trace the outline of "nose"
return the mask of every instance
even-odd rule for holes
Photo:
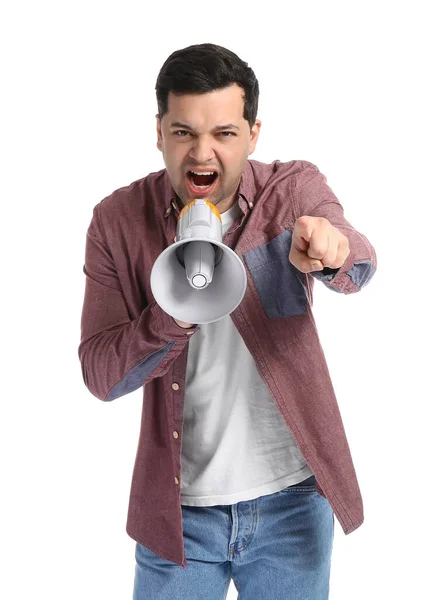
[[[194,139],[192,147],[189,153],[190,158],[192,158],[199,164],[207,164],[210,160],[214,159],[215,153],[214,155],[213,140],[208,136],[203,136],[199,135]]]

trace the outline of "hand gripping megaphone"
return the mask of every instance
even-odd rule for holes
[[[181,211],[178,219],[175,242],[161,253],[154,263],[151,274],[151,289],[157,303],[164,311],[175,319],[188,323],[203,324],[218,321],[229,314],[240,304],[246,291],[247,279],[245,268],[241,260],[236,253],[222,242],[222,223],[220,213],[212,203],[205,199],[195,199],[187,204]]]

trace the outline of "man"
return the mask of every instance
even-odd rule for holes
[[[314,277],[337,293],[355,293],[368,283],[377,268],[373,245],[344,218],[342,207],[316,166],[306,161],[262,163],[247,158],[255,149],[262,125],[257,116],[258,82],[251,68],[232,52],[212,44],[199,44],[175,52],[165,61],[157,80],[157,145],[163,156],[166,168],[119,189],[95,206],[87,235],[85,263],[86,284],[79,352],[85,384],[98,399],[111,402],[143,386],[142,421],[132,481],[126,532],[136,541],[134,599],[224,599],[231,577],[242,599],[328,599],[334,513],[347,535],[361,525],[364,519],[361,495],[347,440],[311,309]],[[224,242],[240,256],[246,268],[248,284],[242,303],[227,317],[206,325],[177,322],[158,306],[150,290],[150,272],[159,254],[174,241],[178,214],[194,198],[207,198],[221,213]]]

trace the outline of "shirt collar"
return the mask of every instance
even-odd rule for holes
[[[241,176],[240,183],[237,191],[238,195],[238,200],[240,207],[245,215],[246,215],[248,211],[253,209],[255,198],[255,188],[252,167],[249,160],[247,160]],[[164,193],[165,197],[164,216],[167,217],[173,212],[178,215],[182,209],[181,202],[178,198],[176,193],[172,185],[166,169],[164,169]]]

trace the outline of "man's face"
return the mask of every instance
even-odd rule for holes
[[[259,134],[261,123],[258,119],[250,131],[248,122],[243,117],[244,104],[242,88],[235,84],[230,87],[202,94],[186,94],[178,96],[170,92],[168,99],[168,110],[160,122],[157,114],[157,146],[162,152],[168,174],[175,192],[185,205],[196,198],[206,198],[216,206],[221,213],[227,210],[234,203],[241,176],[248,156],[254,152]],[[190,171],[215,172],[213,176],[195,176]],[[203,185],[209,187],[197,187]]]

